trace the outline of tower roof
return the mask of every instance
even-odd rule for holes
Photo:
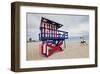
[[[56,25],[57,27],[57,29],[63,26],[63,25],[56,22],[43,17],[42,16],[41,23],[43,21],[49,23],[51,25]]]

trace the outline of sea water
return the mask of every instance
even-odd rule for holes
[[[70,38],[66,39],[66,42],[71,43],[75,42],[76,44],[76,42],[80,43],[81,41],[80,37],[68,37]],[[89,43],[89,37],[84,37],[84,40],[87,42],[85,43]]]

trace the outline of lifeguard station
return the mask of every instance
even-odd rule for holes
[[[60,47],[64,44],[64,40],[67,39],[68,39],[68,32],[57,30],[63,26],[63,25],[53,21],[45,18],[43,17],[41,18],[40,31],[39,36],[39,40],[42,41],[41,48],[41,54],[42,54],[48,57],[52,55],[54,52],[59,51],[63,51],[62,47]]]

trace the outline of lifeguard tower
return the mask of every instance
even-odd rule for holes
[[[51,56],[54,52],[59,51],[63,51],[63,50],[61,46],[64,44],[64,40],[67,39],[68,39],[68,32],[57,30],[63,26],[63,25],[48,19],[47,19],[43,17],[41,18],[40,31],[39,36],[39,40],[42,41],[41,48],[41,54],[47,56],[47,57]]]

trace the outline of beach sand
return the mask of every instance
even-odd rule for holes
[[[60,52],[58,51],[56,52],[49,57],[46,57],[40,53],[40,48],[41,42],[28,42],[27,45],[27,54],[26,52],[27,56],[26,55],[28,61],[29,60],[43,60],[56,59],[69,59],[82,58],[88,58],[89,56],[89,45],[80,45],[80,43],[78,42],[66,42],[66,48],[62,48],[65,50]]]

